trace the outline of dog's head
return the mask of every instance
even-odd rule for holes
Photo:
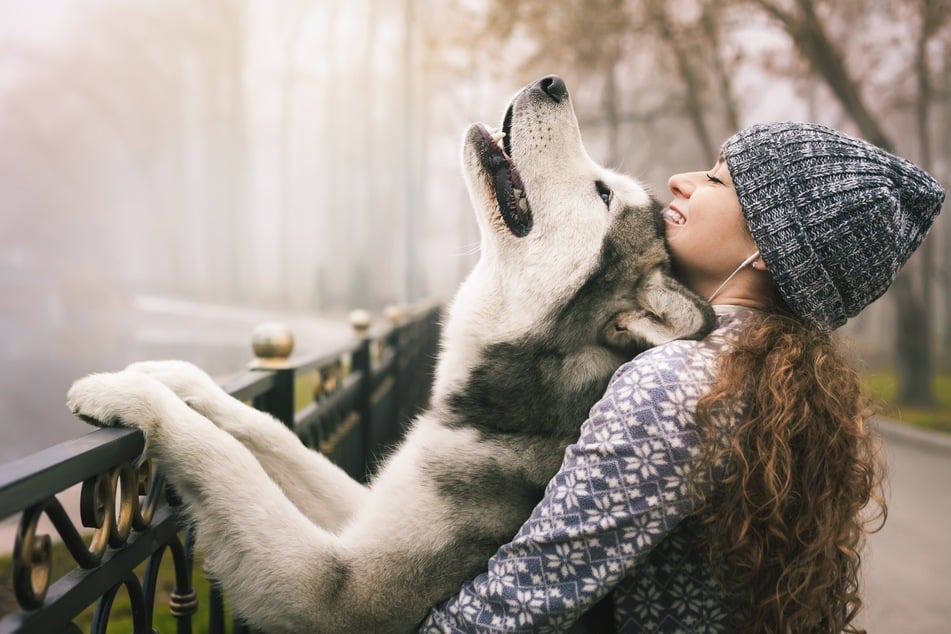
[[[448,324],[482,345],[508,341],[555,326],[564,319],[585,319],[592,343],[627,353],[676,339],[702,337],[713,325],[713,312],[704,301],[672,277],[662,229],[661,206],[639,182],[595,164],[585,150],[568,92],[560,77],[546,77],[520,90],[507,109],[500,131],[473,124],[466,133],[463,157],[469,194],[475,206],[481,234],[481,259],[456,296]]]

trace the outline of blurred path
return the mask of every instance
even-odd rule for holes
[[[251,337],[255,327],[265,321],[281,321],[294,332],[296,353],[330,351],[352,340],[354,335],[345,315],[323,315],[197,302],[149,295],[117,295],[99,305],[62,300],[54,289],[48,291],[47,303],[53,307],[44,315],[0,309],[0,331],[8,335],[0,348],[0,405],[5,417],[0,430],[0,463],[8,462],[90,431],[66,412],[65,395],[72,381],[90,372],[118,370],[136,360],[174,358],[192,361],[214,376],[229,375],[244,368],[252,360]]]
[[[933,432],[920,431],[882,420],[880,424],[889,466],[888,519],[882,531],[869,538],[870,551],[864,562],[865,607],[857,619],[870,633],[935,634],[951,632],[951,591],[948,584],[948,575],[951,570],[951,437]]]

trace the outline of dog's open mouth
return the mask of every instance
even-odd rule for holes
[[[502,131],[493,130],[481,124],[477,125],[479,146],[479,154],[483,168],[494,188],[501,217],[513,235],[520,237],[527,236],[532,227],[532,214],[521,178],[512,161],[510,134],[512,111],[511,105],[504,119]]]

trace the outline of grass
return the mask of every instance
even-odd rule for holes
[[[863,375],[862,380],[882,415],[913,426],[951,434],[951,374],[939,374],[932,378],[932,391],[936,400],[935,407],[925,409],[897,405],[898,383],[897,376],[893,370],[869,371]]]
[[[169,597],[174,588],[174,566],[171,553],[166,551],[161,562],[154,605],[153,628],[159,632],[173,632],[177,630],[177,620],[171,614],[169,608]],[[193,633],[200,634],[207,632],[210,585],[201,573],[200,562],[196,561],[194,569],[197,573],[193,575],[193,585],[199,596],[198,610],[192,618]],[[108,621],[107,632],[124,633],[134,630],[129,599],[123,587],[116,595]],[[12,584],[12,555],[0,555],[0,617],[16,610]],[[53,543],[53,571],[51,579],[55,580],[76,566],[63,543]],[[90,606],[73,620],[84,633],[90,631],[95,606]],[[137,578],[143,580],[146,563],[144,562],[134,570]],[[225,623],[230,623],[230,618],[227,614]]]

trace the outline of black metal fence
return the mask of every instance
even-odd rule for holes
[[[76,618],[92,609],[91,632],[106,632],[114,601],[122,589],[129,600],[133,632],[153,633],[155,610],[169,610],[180,634],[194,631],[223,632],[229,630],[225,599],[212,584],[207,597],[199,597],[193,583],[193,536],[184,523],[177,499],[148,461],[139,464],[145,440],[138,430],[105,428],[0,467],[0,520],[20,513],[12,554],[12,589],[17,607],[0,619],[0,632],[79,632]],[[291,427],[305,444],[328,455],[355,478],[365,479],[386,446],[399,439],[406,422],[427,403],[438,343],[439,308],[427,308],[399,320],[381,332],[358,331],[357,340],[338,350],[313,356],[266,359],[223,386],[230,394],[270,413]],[[53,539],[42,531],[41,517],[46,515],[69,554],[68,570],[57,574],[53,566]],[[175,580],[166,606],[156,604],[159,568],[166,555],[172,559]],[[75,525],[76,508],[68,512],[56,494],[80,485],[78,519],[85,532]],[[200,601],[207,601],[207,623],[194,623]],[[230,622],[232,632],[247,631],[241,623]]]

